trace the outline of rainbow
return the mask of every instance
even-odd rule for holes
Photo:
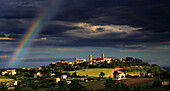
[[[32,41],[40,31],[41,30],[44,23],[48,18],[49,14],[52,12],[52,8],[53,10],[56,5],[57,1],[58,0],[52,0],[51,2],[40,15],[36,20],[34,23],[33,21],[33,23],[27,31],[25,35],[22,40],[21,40],[14,53],[13,54],[12,58],[11,56],[9,67],[11,67],[15,66],[23,55],[28,46],[30,45]]]

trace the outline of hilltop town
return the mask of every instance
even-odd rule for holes
[[[74,62],[62,60],[57,62],[53,62],[50,64],[46,66],[42,66],[37,68],[23,68],[18,70],[14,69],[11,70],[7,69],[2,69],[0,70],[1,74],[0,78],[8,79],[6,80],[10,79],[11,80],[5,82],[1,81],[1,89],[6,89],[10,90],[23,89],[35,90],[36,89],[41,91],[43,87],[43,89],[49,90],[49,88],[53,89],[54,90],[68,91],[68,90],[72,91],[87,90],[87,91],[91,89],[95,90],[98,89],[107,89],[108,86],[111,85],[112,89],[115,89],[114,86],[117,86],[124,90],[129,86],[137,86],[132,84],[136,84],[140,85],[150,83],[162,79],[169,79],[169,72],[167,71],[155,64],[150,65],[150,64],[141,60],[141,59],[130,57],[116,59],[106,58],[102,52],[101,57],[93,58],[91,54],[89,56],[89,60],[83,59],[78,59],[76,56]],[[169,81],[163,80],[161,82],[161,86],[165,86],[169,85]],[[101,84],[101,87],[92,87],[96,85],[94,84]],[[118,84],[121,82],[125,88]],[[89,86],[87,84],[93,84]],[[65,89],[66,90],[61,90],[61,89]],[[76,86],[78,85],[79,87]]]

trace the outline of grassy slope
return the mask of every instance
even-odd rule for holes
[[[104,78],[105,77],[107,77],[110,73],[110,71],[111,73],[113,69],[111,68],[95,68],[91,69],[85,69],[73,71],[67,71],[72,74],[72,73],[77,72],[78,75],[83,76],[84,74],[84,76],[88,75],[88,77],[99,77],[100,72],[104,72],[105,74]],[[86,71],[83,71],[84,70]]]
[[[0,83],[3,82],[13,81],[14,79],[7,78],[5,77],[1,77],[0,75]]]

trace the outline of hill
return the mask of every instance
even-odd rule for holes
[[[105,74],[104,78],[105,77],[106,77],[111,73],[113,69],[111,68],[92,68],[90,69],[85,69],[73,71],[65,71],[70,73],[71,73],[71,74],[75,72],[77,72],[77,75],[81,76],[85,75],[84,76],[88,75],[88,77],[99,77],[100,72],[104,72]]]

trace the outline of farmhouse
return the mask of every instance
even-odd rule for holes
[[[125,78],[125,76],[124,72],[119,71],[115,71],[114,74],[114,78],[118,79],[116,80],[122,80],[120,79]]]
[[[67,79],[67,75],[63,74],[62,76],[61,74],[61,79]]]
[[[144,77],[149,76],[147,77],[152,77],[154,76],[150,73],[140,73],[140,77]]]
[[[38,71],[35,75],[34,73],[34,78],[40,77],[44,76],[39,72]]]
[[[60,78],[54,78],[54,82],[58,83],[60,80]]]
[[[55,76],[55,73],[50,73],[49,76]]]

